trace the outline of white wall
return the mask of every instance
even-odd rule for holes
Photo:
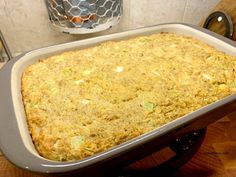
[[[93,36],[94,35],[74,35],[64,34],[53,29],[48,19],[47,11],[43,0],[0,0],[0,27],[7,41],[12,52],[16,55],[20,53],[45,46],[71,41]],[[96,34],[97,35],[105,34],[129,29],[151,25],[168,22],[185,22],[194,24],[198,24],[214,7],[220,0],[124,0],[124,14],[120,23],[112,29],[105,32]]]

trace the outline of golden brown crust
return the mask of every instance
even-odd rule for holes
[[[39,153],[46,158],[59,161],[64,161],[80,159],[108,149],[161,126],[175,119],[231,94],[236,91],[236,81],[235,77],[236,61],[234,57],[225,54],[195,39],[174,34],[166,33],[140,37],[118,42],[106,42],[96,47],[63,53],[40,61],[28,67],[22,77],[22,95],[29,127],[35,146]]]

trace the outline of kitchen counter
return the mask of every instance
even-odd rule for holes
[[[236,177],[236,116],[236,112],[225,117],[219,121],[209,126],[207,132],[206,137],[203,144],[197,154],[186,164],[175,173],[174,177],[190,176],[193,177]],[[38,175],[19,169],[11,164],[0,154],[0,177],[4,177],[8,176],[15,177],[43,177]],[[150,164],[155,164],[158,159],[155,159],[155,155],[148,160],[144,160],[141,164],[149,163]]]

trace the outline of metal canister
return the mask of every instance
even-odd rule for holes
[[[114,25],[119,22],[122,14],[123,8],[123,0],[46,0],[46,4],[48,8],[49,16],[52,23],[62,31],[70,33],[89,33],[101,31],[106,29]]]

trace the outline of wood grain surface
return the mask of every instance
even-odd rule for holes
[[[0,69],[4,64],[5,63],[0,63]]]

